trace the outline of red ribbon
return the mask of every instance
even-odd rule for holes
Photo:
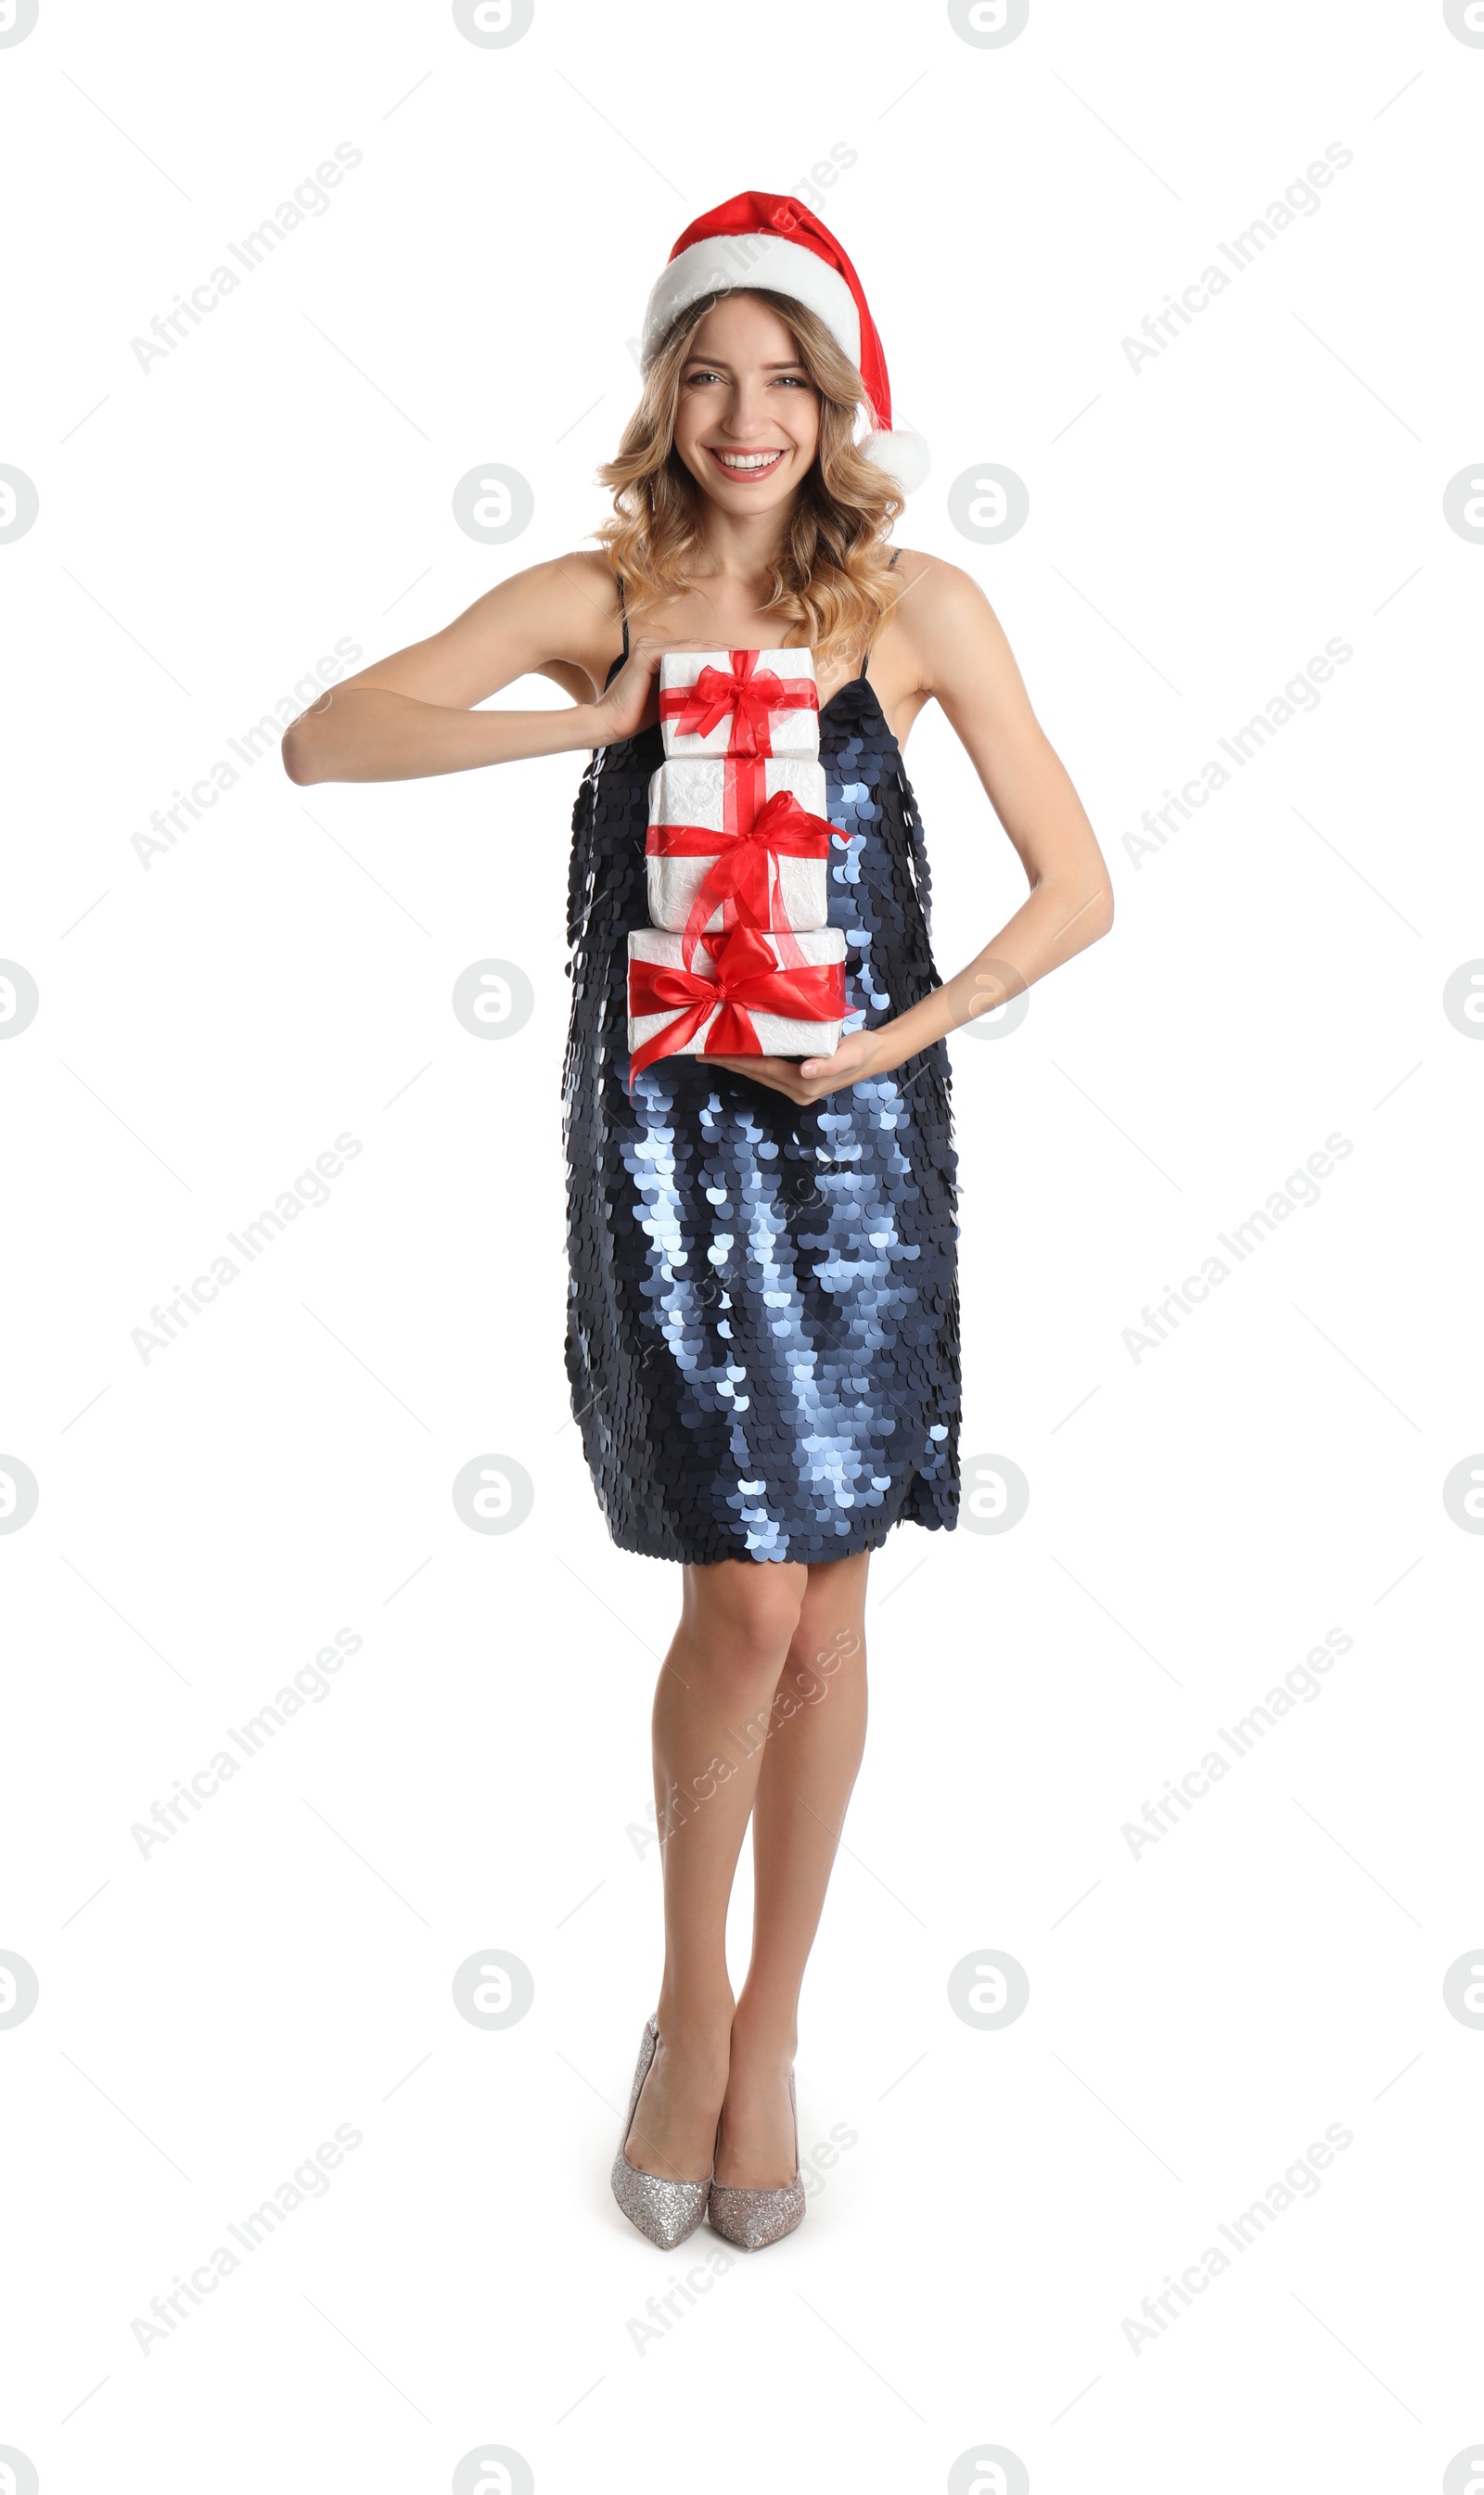
[[[724,910],[724,926],[732,922],[764,929],[772,924],[774,859],[783,856],[820,859],[827,857],[833,826],[805,810],[791,790],[780,790],[767,800],[746,829],[729,836],[696,825],[650,824],[645,847],[649,855],[709,855],[715,861],[697,890],[683,935],[683,960],[691,968],[696,943],[717,909]],[[727,911],[727,901],[735,902],[734,911]]]
[[[690,970],[632,958],[629,967],[629,1013],[634,1018],[668,1010],[675,1018],[632,1055],[630,1080],[656,1059],[682,1051],[713,1011],[720,1007],[701,1052],[705,1056],[762,1055],[762,1047],[752,1019],[753,1011],[766,1011],[792,1019],[825,1023],[843,1018],[846,1008],[845,963],[781,970],[764,934],[744,926],[716,943],[716,976],[706,978]]]
[[[759,651],[730,651],[730,674],[710,664],[701,668],[693,686],[666,689],[660,696],[660,719],[674,722],[680,734],[705,737],[730,713],[733,719],[726,752],[732,755],[771,757],[770,714],[774,709],[809,708],[818,711],[818,689],[812,678],[781,678],[775,671],[758,668]]]

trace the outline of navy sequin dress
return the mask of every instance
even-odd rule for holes
[[[946,1052],[942,1041],[894,1069],[799,1110],[781,1093],[693,1058],[660,1058],[627,1091],[627,932],[648,923],[645,857],[648,782],[664,755],[658,727],[594,755],[574,806],[569,925],[573,991],[564,1082],[570,1286],[567,1360],[574,1415],[612,1539],[627,1551],[688,1563],[742,1558],[820,1562],[878,1547],[897,1522],[952,1528],[958,1512],[959,1358],[956,1198]],[[820,748],[832,824],[829,921],[847,933],[848,1032],[888,1021],[940,984],[928,939],[929,878],[920,823],[899,750],[864,670],[820,709]]]

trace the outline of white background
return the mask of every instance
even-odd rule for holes
[[[5,1049],[10,1349],[0,1443],[41,1485],[34,1520],[0,1543],[8,1613],[1,1943],[37,1971],[39,2005],[0,2036],[8,2172],[0,2436],[44,2488],[448,2488],[468,2454],[517,2451],[540,2488],[944,2486],[963,2455],[1014,2452],[1036,2490],[1433,2489],[1484,2428],[1477,2364],[1480,2033],[1444,2007],[1444,1971],[1480,1944],[1476,1538],[1444,1512],[1443,1478],[1481,1445],[1475,1143],[1483,1051],[1442,1012],[1444,979],[1482,952],[1475,785],[1478,549],[1444,522],[1444,487],[1480,450],[1475,292],[1483,55],[1432,6],[1041,6],[1007,46],[968,43],[942,7],[722,11],[542,0],[520,41],[477,46],[443,7],[43,8],[34,32],[0,50],[10,379],[0,457],[36,482],[37,524],[0,551],[9,713],[5,952],[39,983],[40,1011]],[[637,380],[627,341],[679,228],[736,188],[793,189],[834,146],[854,154],[824,206],[865,279],[905,417],[934,457],[900,536],[967,567],[988,591],[1112,863],[1115,933],[1036,994],[1020,1032],[952,1043],[962,1180],[966,1453],[1013,1460],[1032,1498],[1010,1533],[896,1534],[872,1568],[873,1735],[803,2008],[802,2145],[853,2133],[796,2236],[631,2330],[718,2242],[658,2255],[618,2215],[605,2174],[659,1963],[658,1868],[646,1833],[648,1700],[679,1579],[608,1544],[567,1411],[559,1101],[571,755],[421,785],[294,789],[270,754],[148,864],[134,840],[344,637],[369,658],[433,631],[508,572],[583,541]],[[912,732],[946,975],[1017,906],[1019,870],[943,721]],[[317,1702],[145,1861],[130,1832],[345,1625],[364,1643]],[[342,2123],[363,2135],[330,2184],[145,2354],[131,2326]],[[167,1348],[142,1361],[130,1336],[343,1133],[363,1147],[328,1190]],[[364,160],[254,275],[145,372],[130,346],[344,141]],[[1352,1648],[1212,1793],[1136,1858],[1121,1831],[1335,1627]],[[1135,372],[1121,344],[1337,141],[1354,160],[1230,289]],[[1354,655],[1193,822],[1141,858],[1128,837],[1333,636]],[[1178,1331],[1135,1360],[1123,1335],[1335,1133],[1352,1151]],[[1135,2349],[1123,2326],[1333,2124],[1352,2142],[1223,2276]],[[537,998],[524,1030],[490,1045],[452,1016],[453,980],[485,956],[520,965]],[[510,1535],[470,1532],[449,1499],[458,1467],[494,1450],[530,1473],[535,1512]],[[456,481],[493,460],[530,480],[536,516],[517,541],[479,545],[451,518]],[[531,1968],[531,2013],[488,2033],[454,2010],[453,1970],[494,1947]],[[986,461],[1026,480],[1030,519],[997,546],[951,525],[948,486]],[[949,1970],[988,1948],[1024,1965],[1030,2006],[998,2032],[953,2015]]]

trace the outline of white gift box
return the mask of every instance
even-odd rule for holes
[[[798,970],[832,1010],[818,1018],[747,1001],[745,994],[733,998],[732,1012],[740,1009],[755,1032],[760,1054],[798,1058],[833,1055],[839,1046],[847,1004],[844,985],[845,931],[827,927],[802,933],[743,931],[718,939],[714,948],[698,943],[687,975],[680,934],[653,928],[633,930],[628,937],[631,1002],[628,1029],[630,1055],[637,1059],[655,1038],[706,1003],[694,983],[718,982],[718,960],[725,979],[728,969],[754,968],[785,976]],[[659,1055],[748,1054],[723,1032],[714,1046],[711,1040],[727,999],[721,995],[676,1047],[655,1052]],[[662,1010],[633,1011],[636,969],[641,964],[676,974],[676,984],[691,991]],[[835,971],[833,980],[811,978],[819,971]]]
[[[757,652],[726,650],[664,653],[660,666],[660,723],[667,756],[788,755],[817,757],[819,750],[819,702],[812,653],[806,649],[779,649]]]
[[[740,892],[734,887],[739,861],[729,860],[726,880],[734,886],[705,917],[703,931],[716,934],[736,925],[740,914],[768,929],[812,930],[825,926],[828,916],[828,854],[822,844],[827,790],[822,764],[801,756],[774,756],[765,760],[677,758],[664,762],[651,778],[646,862],[650,919],[656,927],[678,932],[686,928],[702,884],[733,842],[748,837],[763,808],[778,797],[791,798],[810,821],[807,837],[822,853],[803,856],[759,841],[743,866]]]

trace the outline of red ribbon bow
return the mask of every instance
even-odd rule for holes
[[[806,707],[818,710],[818,690],[811,678],[782,678],[774,670],[758,669],[758,651],[730,651],[730,674],[710,664],[701,668],[693,686],[665,690],[659,703],[661,721],[673,720],[682,735],[708,736],[730,712],[733,720],[726,752],[734,755],[771,757],[770,716],[771,710]]]
[[[827,856],[833,830],[828,821],[806,811],[791,790],[779,790],[766,801],[747,828],[729,836],[698,825],[650,825],[646,846],[649,855],[712,855],[715,861],[697,890],[683,935],[683,959],[691,969],[697,940],[714,912],[733,900],[738,924],[766,929],[772,920],[773,859],[784,855],[820,860]]]
[[[701,1054],[705,1056],[762,1055],[762,1048],[751,1013],[760,1010],[798,1020],[828,1022],[843,1018],[846,1008],[844,962],[781,970],[764,934],[744,926],[715,944],[716,976],[707,978],[692,970],[635,959],[629,964],[629,1012],[633,1018],[668,1010],[676,1017],[632,1055],[630,1080],[656,1059],[681,1051],[720,1004]]]

